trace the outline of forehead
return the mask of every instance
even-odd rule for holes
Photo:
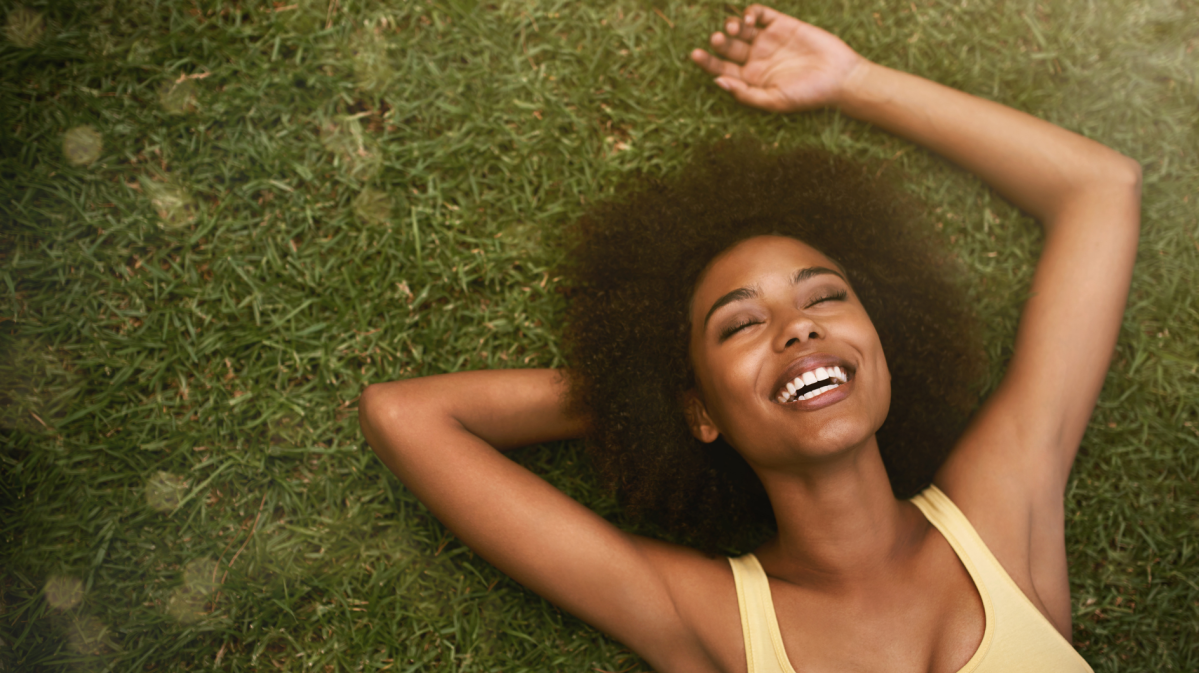
[[[695,289],[692,310],[693,318],[696,311],[705,312],[710,305],[727,292],[740,288],[759,284],[768,277],[778,274],[788,277],[798,269],[817,266],[838,269],[839,265],[814,248],[796,239],[782,236],[757,236],[740,242],[719,254],[702,273]]]

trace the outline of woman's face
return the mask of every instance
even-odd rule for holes
[[[692,303],[690,352],[698,384],[694,399],[688,402],[688,417],[696,437],[710,442],[720,433],[755,467],[778,467],[821,460],[869,440],[885,420],[890,400],[890,378],[878,336],[868,315],[836,264],[815,249],[795,239],[777,236],[760,236],[741,242],[715,258],[699,280]]]

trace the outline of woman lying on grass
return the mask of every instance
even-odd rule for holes
[[[370,386],[361,398],[360,417],[367,439],[384,462],[456,535],[502,571],[632,648],[660,671],[884,670],[889,671],[1089,671],[1070,643],[1071,609],[1064,542],[1064,488],[1116,340],[1138,238],[1139,167],[1106,147],[1019,112],[865,61],[833,34],[757,5],[710,38],[716,56],[697,50],[691,57],[743,104],[786,113],[830,106],[927,147],[977,175],[1044,225],[1045,241],[1004,381],[964,427],[960,425],[978,369],[968,313],[940,255],[906,225],[894,201],[851,164],[812,151],[772,158],[755,150],[717,149],[689,175],[645,188],[594,213],[581,227],[567,340],[571,372],[519,370],[468,372]],[[500,453],[516,447],[585,435],[599,469],[635,507],[651,510],[687,540],[729,548],[739,532],[772,520],[775,532],[751,554],[731,559],[622,532]]]

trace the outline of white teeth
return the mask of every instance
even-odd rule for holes
[[[780,404],[784,404],[790,401],[801,401],[808,400],[833,390],[841,385],[840,383],[832,383],[832,384],[796,397],[794,400],[791,400],[792,395],[787,392],[782,393],[777,399]]]
[[[818,367],[812,370],[805,372],[786,384],[785,390],[781,391],[777,400],[781,405],[791,401],[807,400],[830,391],[848,382],[848,377],[844,369],[838,366],[831,367]],[[830,381],[828,385],[801,395],[796,394],[801,389],[821,381]]]
[[[804,396],[804,399],[809,399],[821,395],[834,389],[840,386],[838,384],[833,384],[809,393]]]

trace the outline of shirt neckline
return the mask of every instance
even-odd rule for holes
[[[966,569],[983,604],[985,625],[982,639],[973,655],[956,673],[969,673],[975,670],[984,658],[992,640],[994,631],[994,612],[991,598],[982,580],[979,572],[969,557],[964,552],[957,538],[934,517],[930,517],[924,507],[935,507],[926,494],[934,493],[944,499],[949,500],[935,485],[930,485],[927,489],[910,500],[921,512],[925,518],[942,536],[950,545],[959,561]],[[769,585],[769,579],[756,556],[752,552],[747,554],[762,576],[766,578],[765,605],[767,616],[767,624],[776,659],[782,666],[785,673],[796,673],[791,664],[784,645],[773,602],[772,592]]]

